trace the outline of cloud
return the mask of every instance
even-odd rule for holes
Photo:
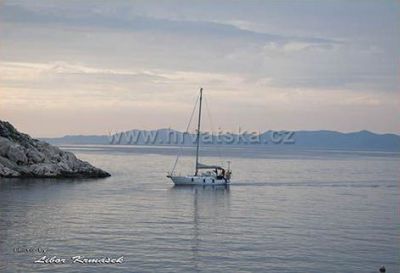
[[[266,52],[271,51],[277,53],[275,52],[288,53],[294,53],[309,50],[307,51],[316,50],[330,50],[336,47],[340,46],[340,44],[318,43],[313,42],[295,41],[289,41],[289,42],[281,44],[274,42],[269,42],[265,44],[263,48]]]
[[[223,22],[202,20],[184,20],[159,18],[126,14],[104,13],[98,11],[97,9],[81,10],[77,13],[67,13],[62,9],[51,9],[47,10],[39,9],[30,9],[23,6],[4,4],[0,14],[0,18],[5,22],[46,25],[48,27],[79,28],[83,29],[87,28],[124,30],[125,31],[144,31],[173,33],[198,37],[206,36],[210,38],[221,39],[245,39],[249,41],[267,42],[272,41],[280,45],[295,43],[304,43],[323,44],[328,45],[342,43],[336,40],[316,37],[307,37],[289,36],[274,34],[251,30],[251,28],[240,27],[236,21]]]
[[[151,14],[139,16],[131,6],[127,5],[111,8],[104,3],[78,5],[71,3],[59,6],[51,3],[36,6],[11,4],[6,2],[0,12],[0,18],[5,24],[3,47],[7,50],[10,60],[17,58],[32,59],[36,62],[61,62],[57,70],[71,70],[70,64],[84,62],[88,67],[109,66],[116,67],[111,71],[89,71],[85,68],[87,74],[120,77],[126,80],[145,77],[151,83],[166,83],[171,82],[162,76],[167,71],[198,73],[197,81],[192,77],[194,83],[207,80],[203,75],[211,78],[210,82],[227,82],[213,77],[230,77],[238,75],[248,81],[271,78],[274,85],[308,87],[312,85],[322,88],[339,87],[337,86],[371,89],[376,89],[380,86],[382,91],[393,90],[397,87],[397,75],[392,67],[393,59],[378,45],[355,45],[351,40],[324,38],[311,35],[300,36],[265,32],[264,25],[254,21],[243,20],[209,19],[200,20],[196,17],[190,20],[176,16],[159,18]],[[74,64],[75,71],[69,71],[76,74],[85,72]],[[33,43],[30,49],[26,50],[27,43]],[[11,45],[7,37],[11,37],[14,44]],[[46,47],[46,54],[42,54],[42,47]],[[36,40],[35,34],[42,38]],[[161,75],[155,75],[158,69]],[[145,74],[147,70],[154,74]]]
[[[224,84],[228,83],[233,85],[240,84],[244,79],[239,76],[214,73],[207,73],[191,71],[171,71],[158,69],[156,70],[134,70],[107,68],[92,67],[80,64],[72,64],[64,62],[44,63],[12,62],[0,62],[0,80],[4,83],[11,81],[17,81],[21,82],[25,81],[42,80],[52,74],[57,75],[73,75],[88,76],[93,75],[97,76],[101,75],[109,77],[115,77],[120,80],[120,76],[133,77],[137,80],[148,80],[154,82],[169,84],[173,83],[186,82],[194,84]]]

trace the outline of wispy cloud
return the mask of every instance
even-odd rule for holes
[[[249,41],[268,42],[273,42],[282,45],[296,43],[306,43],[328,45],[342,43],[338,40],[307,36],[303,37],[299,36],[291,36],[267,33],[260,31],[256,31],[249,28],[242,27],[235,21],[222,22],[202,20],[184,20],[159,18],[148,16],[120,16],[120,14],[107,13],[103,13],[96,9],[85,10],[85,12],[77,13],[67,13],[62,9],[31,9],[16,5],[9,5],[5,4],[2,9],[1,16],[2,20],[6,22],[35,24],[44,25],[50,28],[52,27],[77,28],[83,29],[88,28],[100,28],[116,30],[135,31],[144,31],[168,33],[201,37],[232,39],[245,39]]]
[[[72,64],[64,62],[44,63],[12,62],[0,62],[0,80],[4,83],[11,81],[16,81],[20,82],[29,81],[40,81],[52,75],[71,75],[90,76],[90,75],[111,77],[115,76],[118,80],[122,76],[129,77],[133,77],[137,80],[141,79],[156,83],[162,83],[169,84],[185,82],[195,84],[229,84],[234,85],[239,84],[245,80],[242,77],[233,75],[188,71],[149,70],[138,70],[116,69],[93,67],[80,64]]]

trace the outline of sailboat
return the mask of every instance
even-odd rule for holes
[[[230,163],[228,160],[228,167],[226,170],[224,167],[217,165],[211,165],[203,164],[199,162],[199,155],[201,127],[201,116],[202,108],[203,90],[204,89],[200,88],[199,102],[198,121],[197,127],[196,148],[196,152],[195,169],[193,175],[175,175],[174,171],[178,160],[179,156],[177,158],[174,166],[172,171],[166,176],[171,179],[175,185],[226,185],[230,183],[231,176],[232,172],[230,169]]]

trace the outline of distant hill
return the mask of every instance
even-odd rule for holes
[[[321,130],[319,131],[296,131],[292,133],[282,131],[278,132],[272,131],[267,131],[258,135],[244,134],[225,134],[214,136],[202,134],[201,141],[204,145],[215,145],[213,144],[226,145],[259,145],[263,147],[289,147],[295,149],[299,148],[304,149],[319,149],[350,150],[383,151],[400,152],[400,136],[395,134],[376,134],[365,130],[357,132],[348,133],[344,133],[333,131]],[[132,144],[137,145],[194,145],[197,136],[193,133],[187,134],[170,129],[159,129],[157,130],[133,130],[120,133],[109,136],[105,135],[69,135],[57,138],[43,138],[43,140],[56,145],[71,144],[96,144],[128,145]]]
[[[400,152],[400,136],[393,134],[377,134],[364,130],[363,131],[348,133],[343,133],[332,131],[299,131],[295,133],[296,137],[296,146],[325,149],[338,149],[345,150],[343,149],[356,150],[373,150]]]

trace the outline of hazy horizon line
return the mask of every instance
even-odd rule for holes
[[[290,130],[282,129],[278,130],[272,129],[266,129],[262,130],[242,130],[241,132],[242,134],[249,133],[257,133],[262,134],[273,131],[280,132],[284,131],[291,132],[328,132],[344,134],[349,134],[365,132],[371,133],[377,135],[395,135],[400,137],[400,133],[388,132],[378,132],[366,129],[359,130],[353,131],[341,131],[330,129],[304,129]],[[54,136],[35,136],[36,138],[43,139],[51,139],[68,137],[73,136],[85,136],[83,137],[92,136],[107,136],[133,131],[146,131],[148,132],[153,131],[168,130],[175,131],[179,133],[186,133],[182,130],[172,128],[168,128],[162,127],[163,128],[144,129],[140,129],[136,128],[127,130],[111,132],[104,134],[69,134]],[[222,130],[223,135],[229,133],[235,134],[239,133],[237,131],[227,130]],[[207,133],[211,133],[216,134],[221,131],[204,130],[200,133],[204,134]],[[197,133],[193,130],[188,132],[190,134]]]

